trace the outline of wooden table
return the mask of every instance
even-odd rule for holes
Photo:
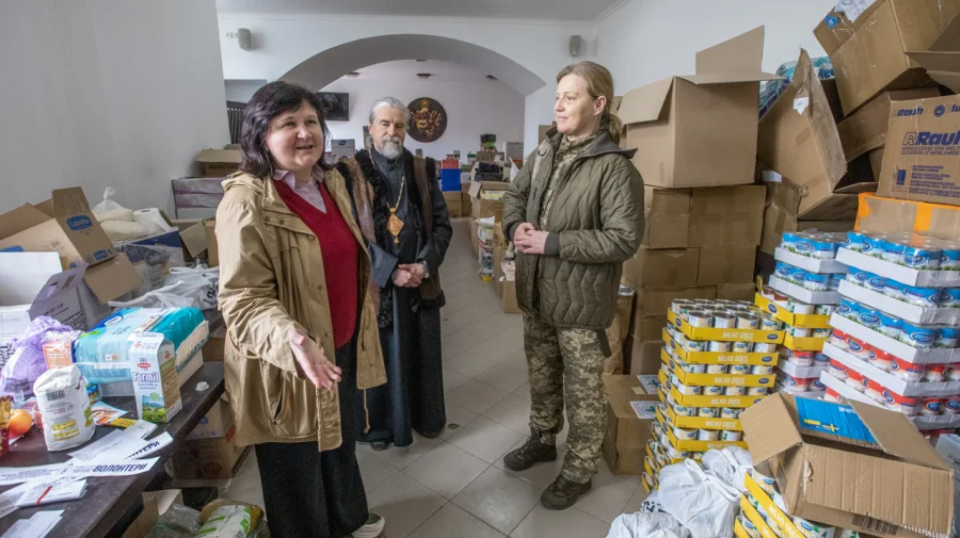
[[[142,504],[141,494],[158,473],[163,472],[163,466],[184,442],[187,436],[210,410],[224,392],[224,376],[223,363],[204,363],[181,389],[183,408],[169,424],[159,426],[152,437],[166,431],[174,441],[158,453],[159,460],[151,471],[134,476],[89,478],[85,495],[81,500],[45,505],[38,508],[24,508],[0,520],[0,536],[19,519],[26,519],[39,510],[64,510],[63,518],[48,536],[97,537],[107,536],[122,519]],[[34,428],[29,434],[11,447],[11,453],[0,460],[2,467],[24,467],[66,462],[70,451],[52,453],[47,451],[42,433]],[[125,418],[137,418],[133,397],[104,398],[105,403],[127,411]],[[94,440],[100,439],[116,429],[98,425]],[[202,392],[195,391],[197,384],[204,380],[210,387]],[[14,486],[0,487],[1,492]]]

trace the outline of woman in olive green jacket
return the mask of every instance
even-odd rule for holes
[[[563,509],[573,505],[589,488],[600,454],[606,421],[602,374],[604,359],[611,353],[604,331],[613,321],[623,262],[636,254],[643,232],[643,181],[630,160],[635,152],[618,148],[621,123],[610,111],[613,98],[613,81],[608,69],[589,61],[565,68],[557,77],[556,127],[532,154],[504,198],[503,225],[517,249],[516,285],[518,302],[524,314],[524,333],[531,388],[531,437],[523,447],[506,455],[505,464],[511,469],[522,470],[557,457],[556,436],[562,430],[564,402],[571,425],[568,449],[560,476],[542,495],[542,503],[548,508]]]

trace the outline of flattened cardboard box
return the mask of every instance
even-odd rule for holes
[[[620,104],[618,114],[626,126],[625,148],[638,150],[633,160],[647,185],[665,187],[692,187],[748,184],[753,182],[757,142],[757,120],[759,105],[759,82],[783,78],[761,72],[764,29],[761,27],[696,54],[696,75],[669,78],[626,92]]]
[[[937,41],[960,11],[960,0],[880,0],[853,24],[853,33],[830,55],[836,75],[838,89],[845,113],[849,115],[883,91],[913,88],[932,84],[927,72],[911,59],[908,53],[932,50],[958,50],[937,47]]]
[[[821,215],[826,218],[834,216],[847,217],[849,220],[801,220],[798,216],[801,194],[801,188],[784,178],[780,183],[768,183],[767,199],[760,252],[772,256],[782,240],[782,233],[812,229],[827,232],[840,232],[852,230],[858,204],[858,196],[854,194],[840,194],[834,193],[826,204],[822,204],[812,215]],[[830,213],[826,211],[829,207]]]
[[[606,434],[603,445],[603,454],[612,471],[619,475],[638,475],[643,473],[643,464],[646,443],[651,434],[651,423],[655,420],[639,418],[631,403],[635,401],[655,405],[659,403],[657,395],[646,394],[639,381],[634,375],[618,376],[604,376],[604,386],[608,401]]]
[[[958,205],[960,201],[960,95],[923,100],[901,101],[891,109],[887,143],[885,150],[878,194],[884,197]]]
[[[849,406],[775,393],[744,412],[740,417],[754,464],[762,472],[776,478],[778,491],[783,495],[788,513],[801,518],[874,535],[894,538],[949,535],[953,516],[953,471],[903,414],[865,403],[851,402]]]
[[[643,245],[653,248],[677,248],[734,245],[756,245],[760,243],[762,232],[765,192],[766,188],[762,185],[689,189],[669,189],[645,188],[645,224]]]

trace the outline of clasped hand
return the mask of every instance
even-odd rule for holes
[[[522,223],[517,228],[514,235],[513,240],[516,250],[524,254],[530,254],[541,255],[545,253],[545,245],[549,232],[537,231],[531,223]]]
[[[396,287],[415,288],[420,286],[425,276],[425,271],[423,265],[419,263],[413,264],[400,264],[395,271],[393,277],[393,282]]]

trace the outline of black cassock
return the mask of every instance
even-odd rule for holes
[[[452,229],[443,195],[435,179],[429,181],[433,220],[432,233],[426,234],[420,204],[420,193],[413,175],[413,156],[405,151],[403,157],[390,161],[376,152],[361,152],[357,157],[375,191],[373,205],[375,226],[383,227],[390,215],[385,206],[393,207],[399,201],[396,216],[404,222],[397,244],[390,233],[377,232],[378,243],[374,248],[374,274],[382,288],[378,316],[380,335],[388,381],[386,385],[367,391],[365,404],[370,428],[359,437],[362,442],[388,441],[399,447],[408,446],[413,442],[412,430],[430,437],[438,434],[446,425],[442,371],[440,307],[444,298],[428,302],[421,300],[419,288],[396,288],[388,276],[397,265],[427,262],[431,276],[437,274],[450,242]]]

